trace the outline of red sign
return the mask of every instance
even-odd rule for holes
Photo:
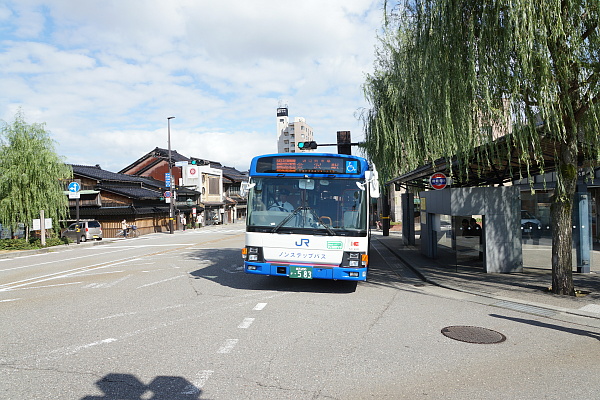
[[[189,168],[188,172],[191,177],[194,177],[196,175],[197,171],[195,167],[190,167],[192,168]]]
[[[431,176],[429,180],[430,184],[434,189],[439,190],[443,189],[446,187],[447,183],[447,177],[442,173],[436,173]]]

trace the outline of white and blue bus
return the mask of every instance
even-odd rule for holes
[[[249,181],[245,247],[242,251],[246,273],[305,279],[366,280],[368,264],[370,199],[379,197],[379,185],[376,172],[364,158],[348,155],[313,153],[287,153],[258,156],[252,160]]]

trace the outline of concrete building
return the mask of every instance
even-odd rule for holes
[[[314,150],[302,150],[297,147],[297,142],[314,141],[313,129],[307,124],[305,118],[301,117],[295,117],[293,122],[289,122],[288,109],[287,107],[279,107],[277,110],[277,149],[278,153],[282,153],[309,152]]]

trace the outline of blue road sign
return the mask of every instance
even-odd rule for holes
[[[68,188],[69,192],[76,193],[80,191],[80,184],[76,182],[70,182],[68,186]]]

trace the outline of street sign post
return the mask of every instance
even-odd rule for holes
[[[79,224],[79,220],[80,194],[81,186],[79,182],[74,181],[69,183],[68,187],[69,195],[69,199],[75,199],[76,201],[76,223]],[[80,242],[80,235],[78,234],[76,238],[76,243],[79,244]]]

